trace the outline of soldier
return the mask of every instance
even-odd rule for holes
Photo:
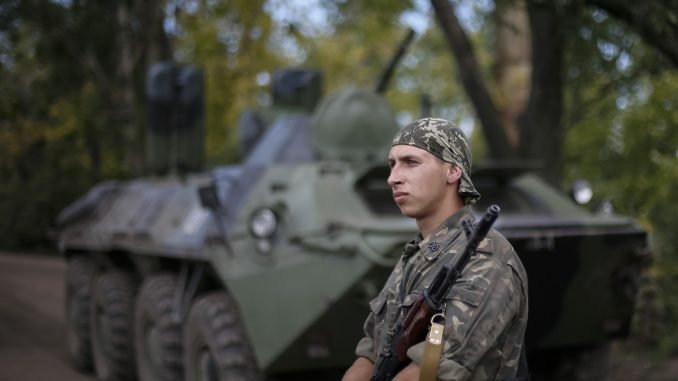
[[[364,336],[359,342],[356,349],[357,359],[344,375],[343,381],[367,381],[371,378],[376,360],[392,339],[393,328],[404,316],[408,307],[431,281],[442,265],[453,261],[455,256],[462,253],[467,241],[461,222],[472,217],[471,206],[480,196],[470,179],[471,157],[469,146],[462,132],[452,123],[443,119],[425,118],[412,122],[396,134],[388,158],[391,170],[388,182],[392,189],[394,200],[404,215],[415,219],[420,233],[404,247],[403,253],[379,295],[370,302],[371,311],[364,325]],[[438,363],[437,379],[442,380],[505,380],[516,376],[527,322],[527,277],[521,261],[508,241],[495,230],[491,230],[468,262],[460,277],[445,297],[445,322],[443,350]],[[393,381],[418,380],[425,342],[408,348],[407,355],[413,361],[396,375]]]

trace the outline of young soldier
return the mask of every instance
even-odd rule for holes
[[[461,222],[472,217],[470,204],[481,198],[470,179],[471,155],[467,141],[460,129],[444,119],[425,118],[409,124],[395,136],[388,158],[391,170],[388,182],[392,189],[394,200],[404,215],[415,219],[419,230],[417,237],[408,243],[380,294],[370,304],[371,311],[364,325],[364,335],[356,347],[357,359],[344,375],[343,381],[370,381],[378,357],[391,341],[394,327],[407,312],[407,308],[430,283],[442,265],[452,263],[456,256],[462,253],[467,241]],[[519,363],[527,321],[527,276],[519,258],[508,241],[495,230],[490,230],[445,298],[445,322],[443,351],[439,363],[437,376],[438,380],[501,380],[515,377]],[[395,381],[418,380],[424,345],[424,341],[407,349],[407,355],[413,361],[395,376]]]

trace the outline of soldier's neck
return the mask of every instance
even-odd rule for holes
[[[458,199],[455,198],[455,202],[445,207],[439,208],[435,213],[425,217],[417,219],[416,222],[419,230],[423,238],[425,239],[441,224],[449,217],[461,209],[464,205],[460,198]]]

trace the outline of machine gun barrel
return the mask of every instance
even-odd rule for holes
[[[387,89],[392,77],[396,67],[402,58],[411,43],[414,39],[416,32],[410,27],[406,36],[401,42],[398,47],[398,48],[383,72],[379,78],[375,91],[379,94],[383,94]]]

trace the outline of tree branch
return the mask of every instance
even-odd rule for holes
[[[479,67],[469,40],[455,15],[454,10],[449,0],[430,0],[441,28],[447,40],[458,66],[459,75],[466,92],[469,96],[479,118],[487,142],[491,159],[498,159],[515,158],[515,153],[508,141],[505,131],[502,127],[498,111],[482,79]]]
[[[653,46],[663,53],[671,62],[674,66],[678,68],[678,24],[678,9],[665,4],[657,4],[651,1],[647,2],[614,0],[586,0],[588,4],[595,6],[605,11],[614,17],[626,23],[635,30],[638,34],[648,45]]]

